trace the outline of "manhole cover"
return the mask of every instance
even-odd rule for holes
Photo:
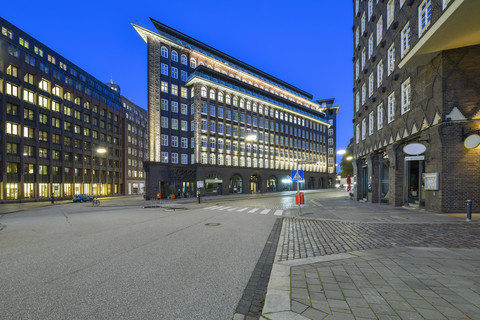
[[[206,223],[208,224],[204,224],[207,226],[220,226],[220,223]]]

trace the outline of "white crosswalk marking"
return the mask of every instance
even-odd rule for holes
[[[238,212],[242,212],[248,209],[248,207],[244,207],[246,208],[242,208],[238,210],[236,211]]]
[[[261,210],[260,214],[268,214],[270,211],[270,209],[266,209],[262,211]]]
[[[283,215],[283,210],[276,210],[274,213],[275,216],[279,216]]]
[[[236,207],[231,207],[233,208],[226,210],[229,211],[233,211],[237,209]]]
[[[219,210],[226,210],[232,207],[223,207]]]
[[[253,213],[261,209],[257,208],[254,208],[251,210],[247,212],[252,213]]]
[[[205,208],[206,210],[209,209],[214,209],[218,206],[213,206]]]

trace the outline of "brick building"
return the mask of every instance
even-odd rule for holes
[[[148,116],[147,111],[135,104],[125,97],[121,96],[122,101],[125,112],[126,124],[124,142],[124,156],[126,160],[124,168],[124,175],[126,178],[126,187],[125,194],[143,194],[145,191],[145,174],[143,166],[143,162],[148,160]]]
[[[125,177],[121,170],[124,166],[123,145],[123,129],[125,125],[125,112],[122,105],[120,94],[95,78],[59,54],[0,17],[1,32],[0,40],[0,200],[47,200],[53,195],[57,198],[70,198],[76,194],[109,195],[125,193]]]
[[[150,155],[149,162],[145,163],[147,196],[154,196],[159,192],[163,195],[195,195],[198,185],[201,193],[218,194],[288,190],[296,187],[291,180],[291,170],[296,169],[298,162],[312,162],[299,165],[305,170],[305,188],[324,188],[333,182],[335,171],[335,126],[337,107],[333,107],[333,99],[316,102],[312,100],[312,95],[152,19],[156,33],[134,24],[135,29],[147,44],[148,58],[148,99]]]
[[[353,33],[354,49],[354,166],[357,181],[356,198],[399,206],[421,207],[440,212],[458,212],[465,211],[467,199],[473,200],[475,210],[480,211],[480,149],[475,141],[480,139],[480,60],[480,21],[477,16],[480,11],[480,2],[472,0],[425,0],[421,1],[405,0],[357,0],[353,1],[354,19]]]

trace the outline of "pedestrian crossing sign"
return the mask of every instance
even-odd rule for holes
[[[293,181],[304,181],[304,174],[303,170],[293,170],[295,171],[291,171],[292,182]]]

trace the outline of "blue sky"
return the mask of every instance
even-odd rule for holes
[[[352,65],[353,47],[352,38],[353,10],[351,1],[304,0],[296,1],[245,0],[239,1],[188,0],[170,1],[53,1],[41,2],[28,0],[20,2],[8,1],[2,4],[1,16],[102,81],[109,82],[111,74],[115,83],[120,85],[122,94],[143,108],[147,109],[147,74],[146,45],[131,26],[131,22],[153,30],[150,17],[312,94],[315,99],[335,98],[335,104],[340,106],[337,134],[337,149],[344,149],[353,135],[352,119],[353,115],[353,69]]]

